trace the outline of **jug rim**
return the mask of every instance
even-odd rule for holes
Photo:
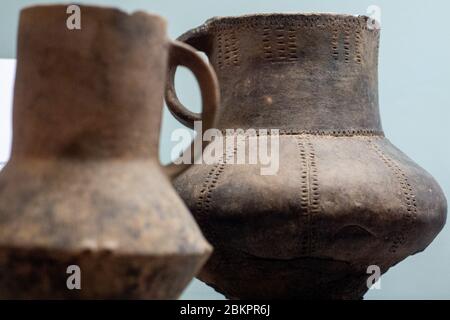
[[[177,40],[181,41],[192,36],[201,34],[205,35],[211,31],[220,31],[221,29],[244,28],[254,29],[256,27],[269,26],[302,26],[312,28],[334,28],[342,26],[375,32],[378,34],[380,27],[374,29],[370,22],[374,20],[366,15],[358,15],[335,13],[316,12],[308,13],[303,12],[301,13],[259,13],[229,16],[216,16],[208,19],[201,25],[191,29],[179,36]]]
[[[68,6],[75,5],[82,9],[99,10],[113,12],[117,13],[125,17],[132,18],[137,16],[141,16],[150,19],[158,19],[167,26],[168,22],[164,17],[158,14],[141,10],[136,10],[129,12],[119,8],[105,5],[96,5],[76,3],[69,3],[65,4],[63,3],[47,4],[33,4],[22,7],[19,14],[28,14],[35,13],[42,10],[55,10],[59,8],[67,10]]]
[[[313,22],[319,20],[333,20],[337,22],[366,22],[371,18],[365,15],[357,15],[336,13],[320,12],[288,12],[284,13],[281,12],[277,13],[258,13],[228,16],[215,16],[205,21],[204,25],[209,25],[224,22],[234,24],[245,22],[254,22],[272,20],[296,21],[307,20]]]
[[[254,30],[258,28],[265,28],[286,26],[291,27],[301,26],[313,29],[325,29],[348,28],[351,30],[359,30],[375,34],[379,34],[381,28],[378,25],[375,29],[371,23],[376,20],[366,15],[357,15],[336,13],[316,12],[300,12],[296,13],[258,13],[230,16],[218,16],[207,19],[204,23],[185,32],[178,37],[177,40],[186,42],[192,45],[194,43],[199,46],[200,39],[211,34],[222,30],[239,29],[245,29]]]

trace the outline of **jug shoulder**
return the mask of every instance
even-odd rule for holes
[[[175,187],[189,207],[207,236],[213,243],[241,249],[256,256],[271,258],[290,258],[308,255],[330,256],[343,260],[355,258],[354,245],[348,245],[357,241],[380,247],[377,251],[380,257],[387,253],[395,260],[400,256],[407,256],[425,248],[442,228],[445,222],[447,206],[444,194],[433,178],[383,137],[346,137],[293,135],[280,137],[279,160],[279,171],[274,175],[264,176],[260,174],[261,165],[247,165],[225,164],[194,166],[175,181]],[[368,259],[371,251],[364,249],[360,256],[361,260]]]

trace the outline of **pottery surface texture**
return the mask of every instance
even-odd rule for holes
[[[442,229],[446,219],[447,204],[442,190],[433,178],[397,148],[384,136],[379,115],[377,74],[379,30],[368,28],[368,17],[325,14],[270,14],[238,17],[215,18],[178,38],[207,54],[218,75],[222,99],[215,125],[219,129],[280,129],[279,170],[276,175],[260,175],[260,165],[231,163],[232,155],[214,165],[193,165],[174,181],[175,187],[194,215],[207,239],[216,249],[198,277],[230,299],[305,298],[361,299],[367,290],[368,266],[379,266],[382,273],[407,257],[425,249]],[[246,139],[255,139],[254,135],[244,135]]]
[[[43,6],[25,9],[21,12],[18,46],[18,56],[13,115],[13,142],[11,159],[0,173],[0,298],[65,298],[90,298],[97,299],[114,298],[152,299],[177,298],[210,255],[211,249],[186,207],[174,190],[158,161],[159,134],[166,74],[171,48],[176,46],[166,38],[166,23],[162,18],[139,12],[131,15],[112,9],[81,6],[81,30],[69,30],[66,26],[67,6]],[[69,290],[66,283],[71,273],[66,272],[70,265],[80,266],[81,274],[81,290]],[[173,52],[189,51],[183,43]]]

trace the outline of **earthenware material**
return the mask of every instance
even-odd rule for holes
[[[280,129],[279,172],[275,175],[260,175],[260,165],[237,165],[225,160],[214,165],[193,166],[174,181],[175,187],[193,213],[208,240],[214,245],[215,252],[202,271],[199,278],[230,298],[311,298],[360,299],[368,289],[368,267],[375,264],[383,272],[407,257],[425,249],[444,226],[446,215],[446,200],[441,189],[432,177],[388,141],[383,134],[378,107],[377,70],[379,31],[371,28],[367,17],[325,14],[269,14],[238,17],[213,18],[200,27],[184,34],[178,39],[206,52],[218,75],[222,98],[215,127],[221,130],[259,128]],[[178,108],[171,108],[180,119],[186,116]],[[245,139],[256,139],[249,134]]]
[[[20,20],[17,67],[14,100],[13,142],[11,159],[0,173],[0,298],[101,298],[164,299],[177,297],[204,263],[211,251],[190,213],[173,189],[158,160],[158,146],[165,80],[168,66],[182,64],[190,67],[199,80],[208,117],[204,117],[204,128],[211,124],[218,98],[215,74],[188,45],[169,41],[166,37],[166,21],[160,17],[140,12],[129,15],[114,9],[81,6],[81,30],[68,30],[66,6],[44,6],[23,9]],[[71,265],[79,266],[81,273],[81,290],[69,290],[66,282],[76,284]]]

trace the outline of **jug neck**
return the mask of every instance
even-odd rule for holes
[[[368,25],[368,18],[343,15],[319,14],[304,15],[272,14],[237,17],[217,18],[210,20],[203,26],[181,37],[206,51],[218,75],[221,88],[222,99],[217,121],[218,129],[235,128],[276,128],[288,132],[295,131],[315,133],[365,133],[382,134],[382,130],[378,105],[378,82],[377,68],[379,32]]]
[[[120,157],[141,158],[157,157],[167,55],[166,23],[162,18],[138,12],[131,15],[115,9],[81,6],[81,30],[69,30],[65,24],[69,16],[66,5],[32,7],[22,10],[20,18],[13,118],[13,138],[12,157],[116,158]]]

